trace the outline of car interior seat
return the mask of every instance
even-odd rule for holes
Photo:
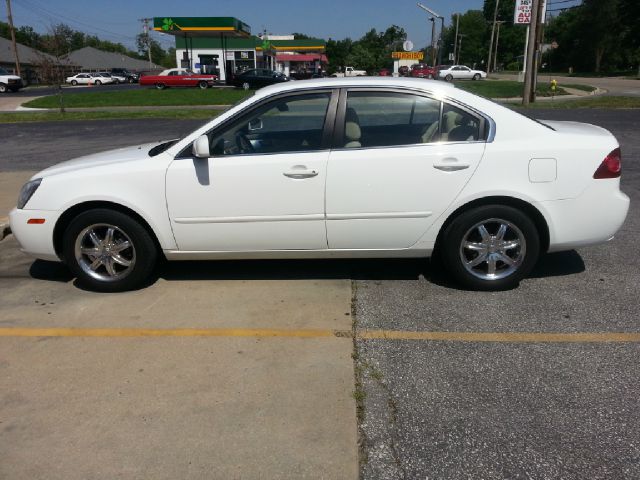
[[[462,115],[453,111],[448,111],[443,114],[442,119],[442,123],[443,127],[439,141],[448,141],[448,135],[462,120]],[[421,137],[421,143],[429,143],[437,140],[438,133],[440,125],[440,121],[436,121],[426,128]]]
[[[358,116],[356,112],[353,108],[347,108],[346,112],[345,121],[345,142],[344,148],[358,148],[362,147],[361,141],[361,130]]]

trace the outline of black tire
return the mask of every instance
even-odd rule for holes
[[[72,80],[71,83],[72,86],[77,86],[78,84],[77,80]]]
[[[73,219],[64,232],[62,249],[64,261],[77,278],[78,283],[83,287],[91,290],[103,292],[118,292],[136,289],[147,284],[152,275],[158,255],[157,247],[151,235],[138,221],[123,213],[104,208],[85,211]],[[114,228],[116,232],[110,244],[100,246],[87,241],[86,229],[93,229],[99,236],[109,228]],[[76,247],[84,246],[96,249],[107,262],[100,263],[95,269],[89,266],[90,261],[99,261],[98,256],[81,254]],[[132,246],[114,254],[113,248],[122,245],[125,240]],[[108,257],[115,255],[120,259],[116,262],[110,261],[112,272],[107,269]],[[130,266],[124,268],[119,262],[123,260],[130,262]]]
[[[208,83],[205,81],[201,81],[198,83],[198,87],[203,90],[207,89],[208,87]]]
[[[243,82],[242,84],[242,88],[245,90],[249,90],[251,87],[249,83],[250,82]]]
[[[0,83],[0,93],[4,93],[7,92],[7,85],[3,83]]]
[[[454,79],[453,78],[451,74],[447,74],[445,77],[445,81],[450,82]]]
[[[156,89],[161,90],[163,90],[165,88],[165,84],[161,83],[156,83],[155,85]]]
[[[472,290],[489,291],[507,290],[516,287],[519,283],[531,270],[537,261],[540,251],[540,243],[539,234],[533,221],[523,212],[513,207],[500,205],[487,205],[471,209],[459,215],[446,227],[439,241],[438,249],[443,263],[448,271],[459,284]],[[485,242],[481,237],[480,224],[485,227],[484,233],[490,235],[486,242],[489,246],[481,251],[476,248]],[[487,258],[475,266],[466,266],[465,261],[473,262],[483,256]],[[500,240],[500,225],[506,225],[505,232]],[[495,273],[491,275],[490,262],[494,265]],[[473,248],[463,248],[463,242]],[[509,264],[499,258],[514,262]],[[506,246],[506,251],[500,246]]]
[[[95,82],[95,86],[99,86],[103,84],[102,83],[100,80],[96,80]]]
[[[479,80],[481,77],[481,75],[477,73],[473,76],[472,80],[473,79],[475,81]]]
[[[134,83],[134,79],[132,78],[128,78],[127,83],[132,84]]]

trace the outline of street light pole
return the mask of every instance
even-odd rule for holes
[[[455,64],[458,65],[460,64],[460,54],[462,46],[462,41],[464,36],[468,36],[465,34],[459,34],[459,39],[457,55],[458,55],[456,59],[455,60]]]
[[[435,18],[432,17],[428,20],[432,23],[431,42],[431,53],[432,65],[436,64],[435,63],[436,56],[435,51]]]
[[[495,47],[495,53],[493,63],[494,72],[496,70],[497,64],[498,46],[500,31],[500,27],[502,23],[505,23],[505,21],[498,21],[496,22],[497,26],[496,38]]]
[[[435,12],[427,7],[420,3],[417,3],[417,6],[427,12],[435,18],[439,18],[441,21],[441,26],[440,39],[439,43],[441,47],[443,44],[443,40],[444,22],[444,17]],[[439,49],[438,58],[440,64],[441,58],[441,48]],[[435,63],[435,56],[432,61]],[[432,44],[433,47],[433,41]],[[435,21],[434,24],[435,26]]]

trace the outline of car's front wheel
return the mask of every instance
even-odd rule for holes
[[[250,89],[250,85],[249,82],[243,82],[242,84],[242,88],[245,90],[249,90]]]
[[[72,80],[71,83],[72,86],[77,86],[78,84],[79,83],[75,80]]]
[[[99,86],[103,83],[99,80],[96,80],[95,83],[96,86]]]
[[[80,214],[70,222],[63,235],[63,258],[82,286],[92,290],[104,292],[116,292],[134,289],[144,285],[151,277],[157,257],[157,249],[153,239],[147,230],[137,221],[128,215],[114,210],[106,209],[93,209]]]
[[[206,81],[200,81],[198,84],[198,86],[199,88],[204,90],[208,88],[208,85]]]
[[[451,82],[453,79],[452,75],[451,74],[447,74],[445,77],[445,79],[447,82]]]
[[[480,79],[481,77],[481,75],[477,73],[473,76],[473,80],[476,81]]]
[[[7,87],[4,83],[0,83],[0,93],[5,93],[7,91]]]
[[[457,217],[449,224],[443,233],[439,246],[442,259],[447,269],[462,286],[475,290],[503,290],[515,287],[531,270],[538,259],[540,248],[539,234],[533,221],[521,211],[510,206],[494,205],[487,205],[468,210]]]
[[[161,83],[156,83],[155,85],[156,89],[161,90],[165,88],[165,84]]]

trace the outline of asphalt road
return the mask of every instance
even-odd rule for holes
[[[640,369],[640,344],[601,344],[444,342],[412,340],[359,340],[358,347],[366,395],[361,433],[366,460],[360,469],[364,479],[465,479],[488,478],[531,479],[640,479],[640,389],[637,373]],[[386,277],[382,271],[378,279],[356,281],[356,318],[359,329],[462,332],[639,332],[640,265],[636,235],[640,228],[640,213],[635,206],[640,199],[640,139],[637,135],[640,111],[534,111],[537,118],[592,122],[609,129],[620,139],[624,160],[622,188],[633,200],[628,220],[614,240],[607,245],[544,256],[532,276],[512,291],[487,294],[457,290],[434,266],[407,262],[382,266],[395,270],[396,279]]]
[[[80,94],[94,91],[98,89],[101,91],[118,91],[144,88],[137,84],[107,84],[109,85],[93,86],[72,86],[68,85],[63,87],[65,94]],[[17,92],[9,92],[5,94],[10,97],[26,97],[41,96],[54,95],[58,93],[57,87],[44,86],[42,87],[29,87],[22,89]]]

